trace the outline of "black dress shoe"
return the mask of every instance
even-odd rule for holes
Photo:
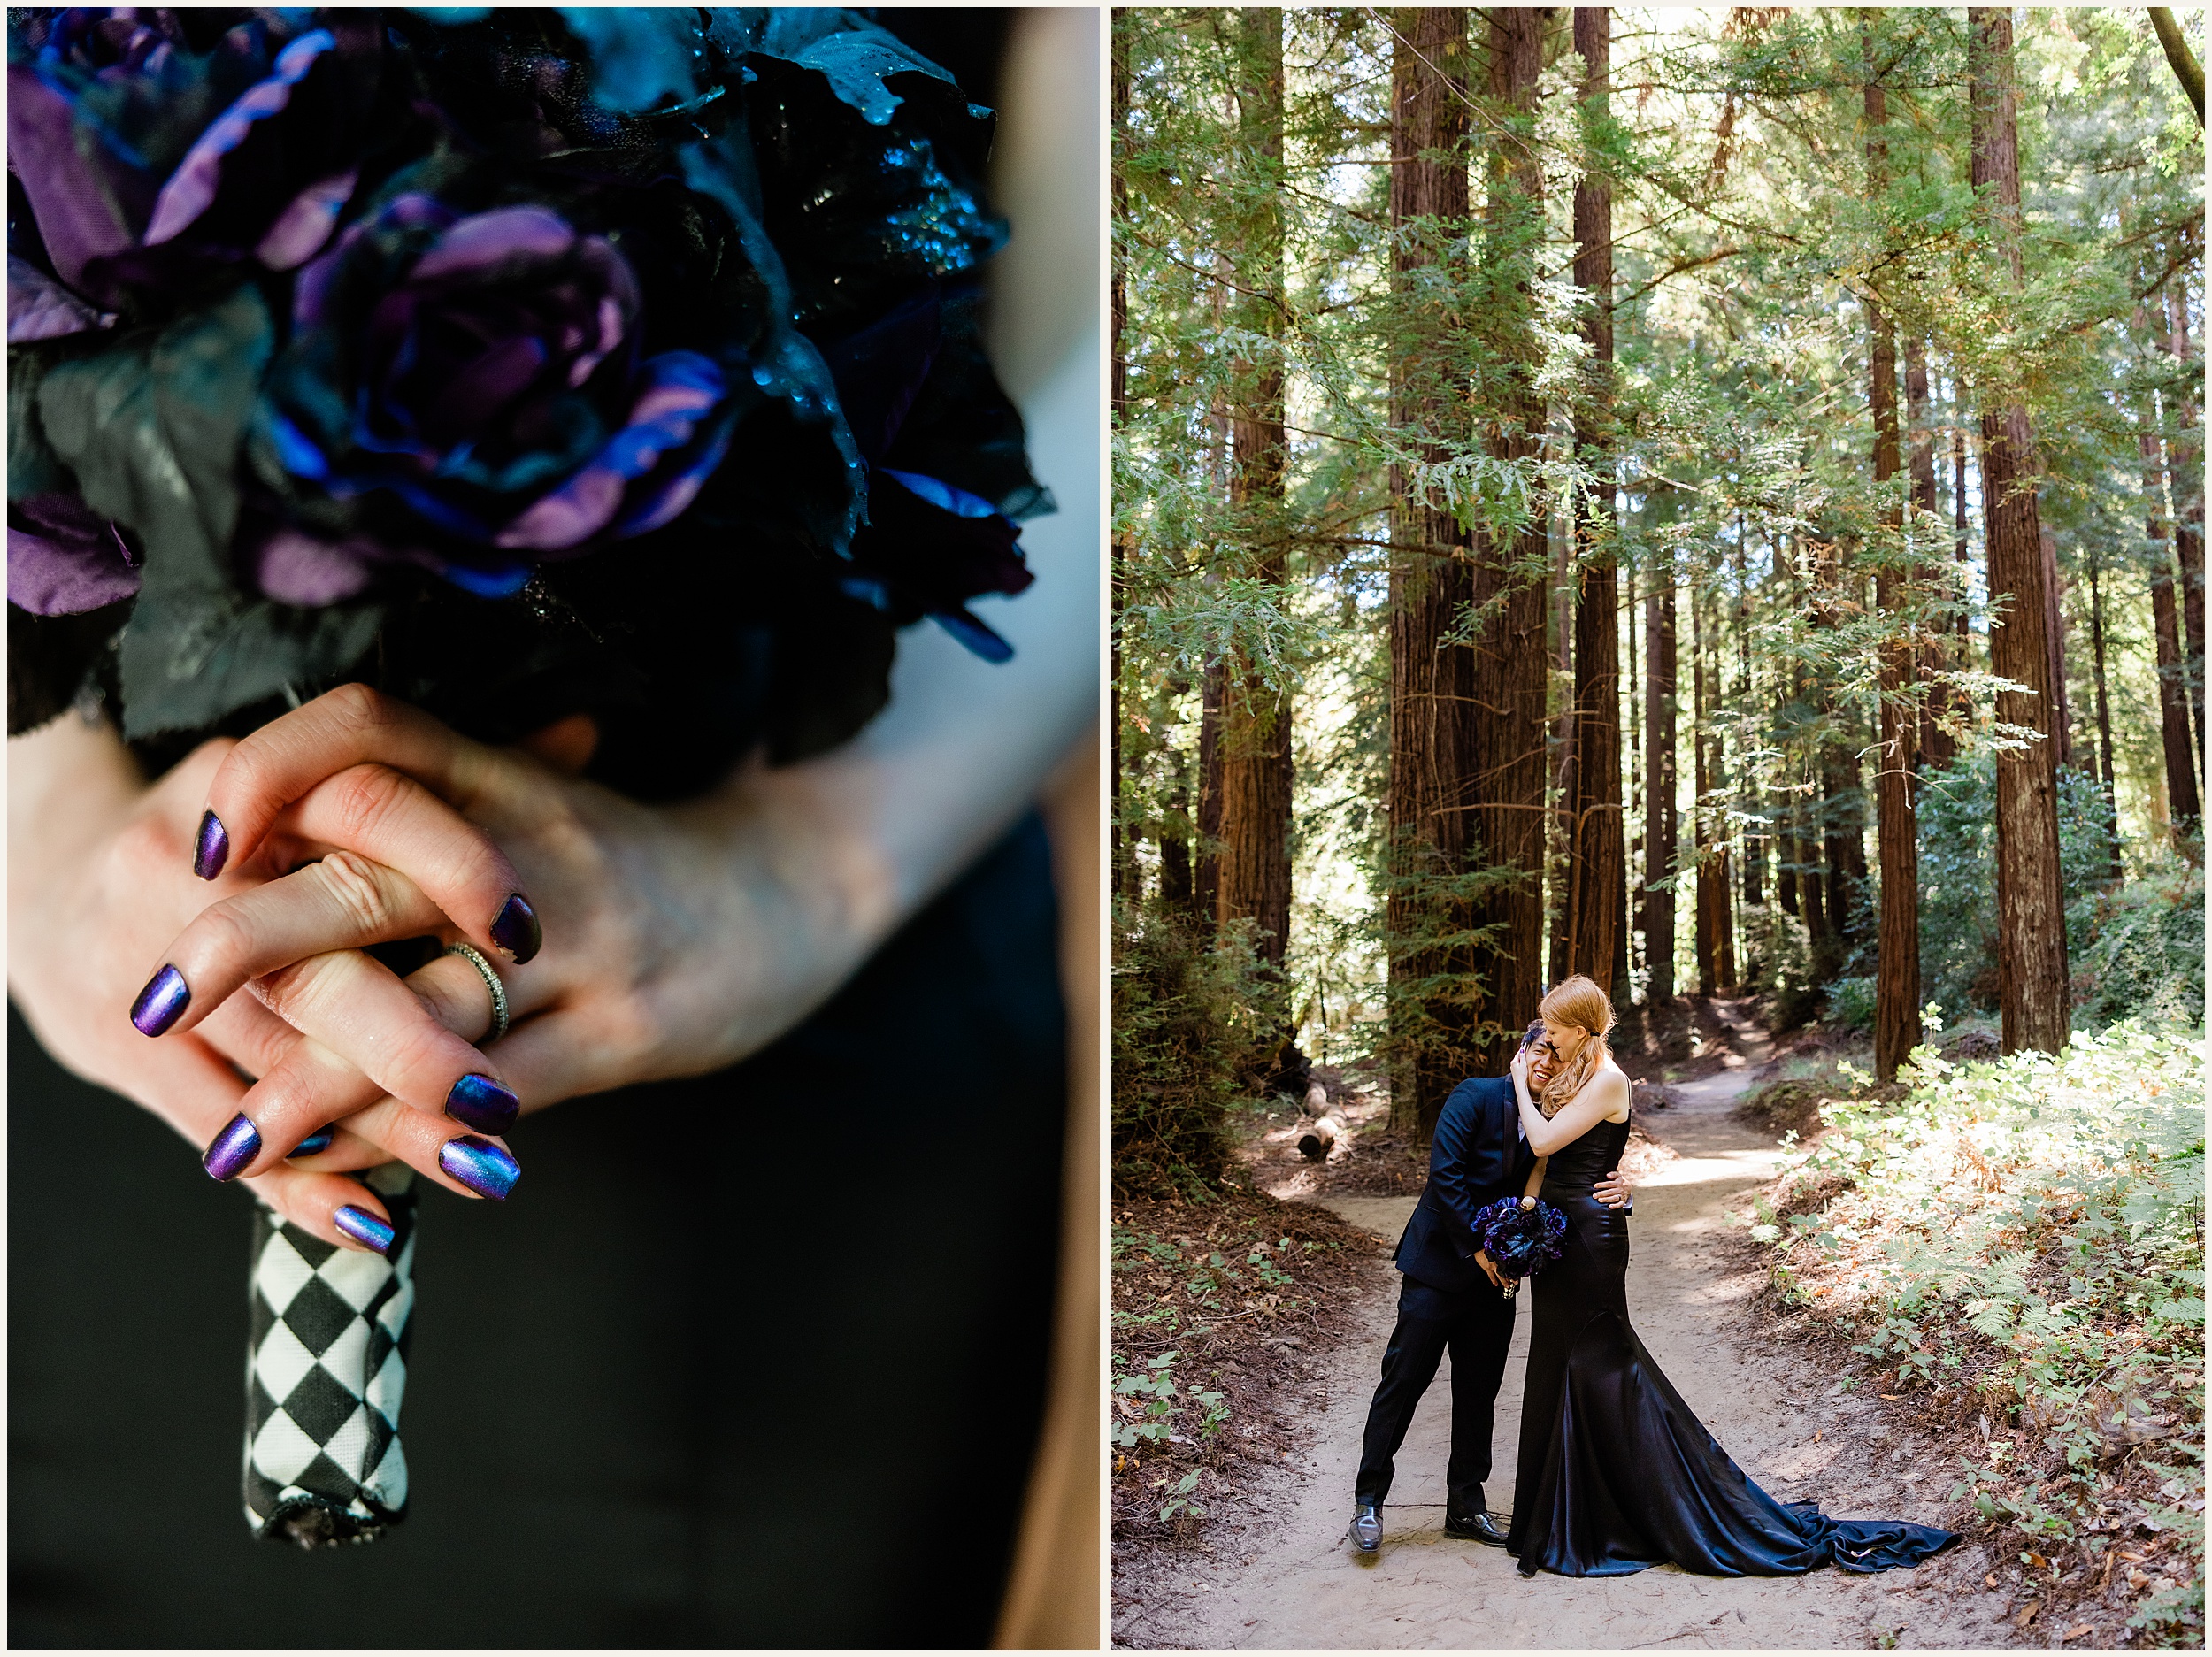
[[[1348,1529],[1348,1535],[1361,1553],[1371,1553],[1379,1548],[1383,1534],[1379,1506],[1364,1503],[1358,1506],[1355,1517]]]
[[[1455,1538],[1476,1540],[1491,1546],[1504,1546],[1508,1533],[1494,1515],[1485,1510],[1468,1515],[1448,1509],[1444,1525],[1445,1533]]]

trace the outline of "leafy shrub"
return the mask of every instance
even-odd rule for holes
[[[1998,1006],[1994,756],[1984,754],[1924,775],[1918,802],[1921,954],[1923,996],[1955,1009],[1971,1006],[1992,1011]],[[2069,958],[2079,960],[2090,940],[2077,934],[2074,917],[2082,901],[2097,894],[2108,880],[2111,844],[2105,825],[2103,797],[2096,779],[2086,771],[2065,767],[2059,771],[2060,877],[2069,914]]]
[[[2152,1024],[2191,1028],[2203,1022],[2206,993],[2204,911],[2206,894],[2204,871],[2176,861],[2151,878],[2078,898],[2068,909],[2070,963],[2088,993],[2080,1015],[2085,1023],[2104,1024],[2135,1016]]]
[[[1857,1031],[1872,1030],[1876,1014],[1876,980],[1870,977],[1850,977],[1838,979],[1829,986],[1824,1014],[1824,1023],[1838,1028]]]
[[[1188,916],[1118,911],[1112,984],[1113,1141],[1116,1190],[1202,1197],[1225,1170],[1231,1148],[1230,1115],[1248,1092],[1240,1078],[1251,1067],[1263,1032],[1272,1031],[1279,992],[1264,974],[1248,926],[1226,928],[1216,937]]]
[[[1882,1390],[1948,1394],[1980,1414],[1980,1456],[1962,1459],[1958,1496],[1970,1496],[1993,1533],[2016,1536],[2040,1561],[2078,1567],[2073,1581],[2097,1576],[2130,1527],[2151,1533],[2123,1582],[2136,1597],[2135,1624],[2164,1644],[2202,1643],[2204,1046],[2130,1021],[2098,1035],[2081,1033],[2056,1057],[2031,1054],[1956,1067],[1920,1048],[1901,1104],[1830,1099],[1820,1107],[1829,1131],[1792,1161],[1785,1186],[1761,1208],[1752,1239],[1770,1245],[1774,1284],[1893,1378]]]

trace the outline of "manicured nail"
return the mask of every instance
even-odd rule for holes
[[[518,964],[530,961],[541,948],[541,927],[533,908],[520,894],[511,895],[490,926],[489,935],[495,945]]]
[[[334,1140],[334,1127],[325,1125],[302,1139],[288,1155],[293,1160],[317,1155],[328,1148]]]
[[[205,880],[212,880],[220,874],[227,862],[229,847],[227,831],[212,810],[204,811],[198,832],[193,869],[196,875]]]
[[[157,1037],[172,1026],[188,1007],[191,993],[181,974],[172,965],[165,964],[142,989],[131,1011],[131,1022],[144,1036]]]
[[[513,1093],[487,1076],[467,1073],[453,1085],[445,1105],[446,1113],[468,1126],[488,1133],[503,1133],[518,1118],[519,1112],[518,1100]]]
[[[209,1146],[202,1160],[206,1172],[219,1182],[233,1178],[254,1160],[261,1146],[261,1136],[252,1122],[242,1113],[234,1117]]]
[[[473,1136],[463,1136],[445,1143],[438,1155],[441,1168],[460,1184],[481,1196],[495,1201],[504,1200],[519,1178],[519,1166],[506,1151],[488,1140]]]
[[[395,1229],[388,1224],[366,1210],[349,1205],[338,1208],[334,1216],[334,1224],[342,1233],[380,1254],[388,1255],[396,1238]]]

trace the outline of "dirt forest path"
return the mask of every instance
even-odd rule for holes
[[[1343,1541],[1363,1417],[1394,1311],[1397,1275],[1379,1272],[1361,1333],[1347,1342],[1311,1393],[1305,1446],[1285,1468],[1265,1512],[1228,1516],[1182,1580],[1118,1631],[1121,1644],[1223,1648],[1835,1648],[1991,1646],[2013,1643],[2001,1597],[1983,1591],[1979,1550],[1968,1544],[1918,1570],[1863,1577],[1828,1569],[1798,1579],[1715,1579],[1663,1567],[1614,1579],[1520,1578],[1504,1551],[1441,1534],[1449,1412],[1448,1359],[1422,1401],[1401,1456],[1379,1553],[1360,1557]],[[1916,1466],[1910,1447],[1883,1442],[1879,1406],[1855,1400],[1793,1354],[1749,1350],[1730,1312],[1757,1286],[1753,1277],[1726,1275],[1718,1242],[1726,1201],[1772,1176],[1777,1147],[1731,1114],[1764,1056],[1764,1041],[1745,1024],[1727,1070],[1668,1090],[1677,1101],[1652,1130],[1678,1155],[1638,1185],[1627,1290],[1640,1336],[1680,1392],[1747,1473],[1783,1500],[1814,1500],[1837,1516],[1939,1520],[1952,1479],[1947,1468]],[[1489,1505],[1510,1507],[1529,1321],[1523,1311],[1498,1406]],[[1330,1208],[1394,1239],[1414,1204],[1411,1197],[1336,1197]]]

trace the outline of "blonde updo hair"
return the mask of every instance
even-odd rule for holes
[[[1544,1088],[1538,1105],[1547,1119],[1554,1116],[1580,1092],[1597,1070],[1608,1050],[1607,1038],[1617,1021],[1611,1003],[1605,992],[1587,976],[1577,974],[1556,984],[1540,1003],[1539,1015],[1551,1024],[1579,1028],[1589,1036],[1571,1060],[1563,1060]]]

